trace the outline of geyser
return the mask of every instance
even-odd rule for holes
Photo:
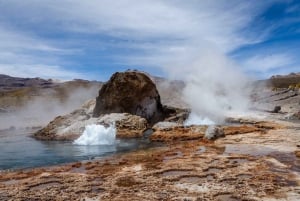
[[[112,145],[115,143],[116,139],[116,130],[115,125],[111,125],[108,127],[107,128],[102,125],[91,124],[86,126],[84,131],[83,133],[79,138],[74,141],[74,144],[79,145]]]
[[[247,113],[249,104],[249,94],[250,90],[249,85],[249,79],[242,73],[234,62],[224,54],[216,49],[208,45],[197,51],[190,51],[188,56],[183,56],[177,60],[176,59],[177,64],[169,64],[173,69],[166,69],[170,73],[172,78],[184,80],[185,84],[185,87],[182,95],[184,100],[189,106],[192,112],[186,124],[204,124],[203,121],[210,120],[206,124],[212,124],[212,122],[219,124],[224,123],[224,119],[229,116]]]

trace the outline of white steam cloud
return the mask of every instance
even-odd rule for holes
[[[248,78],[241,72],[238,69],[233,62],[222,53],[218,51],[213,46],[206,46],[205,49],[197,50],[198,54],[195,54],[195,50],[188,56],[183,57],[176,65],[172,65],[173,69],[172,70],[168,68],[169,72],[171,71],[173,77],[179,78],[185,81],[186,85],[183,91],[183,96],[185,101],[192,110],[192,114],[185,124],[205,124],[222,123],[225,117],[231,115],[244,113],[248,110],[249,102],[249,95]]]
[[[243,1],[229,1],[225,0],[213,1],[189,1],[189,3],[183,1],[139,0],[111,1],[107,0],[97,1],[83,1],[77,0],[71,4],[69,0],[53,1],[48,0],[43,1],[29,0],[21,4],[19,0],[2,1],[0,9],[8,24],[24,19],[40,19],[27,21],[29,27],[54,31],[75,34],[67,36],[69,43],[61,43],[62,38],[53,43],[53,38],[42,37],[45,41],[34,36],[39,34],[28,35],[26,30],[20,32],[16,30],[9,31],[5,25],[0,25],[0,38],[4,41],[9,41],[0,44],[0,61],[2,56],[6,62],[0,66],[6,72],[16,66],[23,66],[17,69],[18,73],[28,71],[28,66],[38,63],[53,67],[50,73],[58,75],[67,73],[60,66],[65,63],[75,62],[66,60],[65,54],[74,54],[71,58],[76,56],[89,55],[87,50],[97,50],[101,52],[105,50],[119,50],[111,56],[107,55],[101,59],[98,54],[90,61],[98,61],[107,57],[112,60],[104,60],[104,63],[115,62],[127,66],[166,66],[165,70],[171,77],[185,81],[186,85],[183,91],[183,97],[186,103],[191,107],[194,120],[187,123],[194,123],[195,119],[203,122],[205,118],[215,123],[219,123],[228,115],[233,112],[240,113],[247,109],[248,99],[247,80],[243,74],[239,72],[235,65],[226,55],[244,46],[262,41],[266,38],[270,29],[264,29],[259,32],[250,28],[254,20],[274,2],[272,1],[258,1],[254,3]],[[15,115],[16,120],[1,120],[0,127],[7,126],[12,122],[23,124],[24,118],[29,116],[38,118],[42,122],[46,122],[56,116],[74,109],[76,105],[63,105],[59,102],[49,103],[49,100],[40,100]],[[99,44],[94,42],[94,37],[85,38],[90,34],[100,37],[104,35],[113,40],[103,40]],[[49,55],[41,60],[40,54],[36,55],[37,49],[45,52]],[[31,72],[36,73],[39,68],[35,67]],[[10,13],[19,13],[10,18]],[[31,44],[40,44],[38,49]],[[55,105],[47,110],[48,104]],[[44,15],[40,15],[38,11],[42,11]],[[94,49],[97,45],[101,49]],[[71,75],[82,76],[76,73]],[[83,46],[82,41],[87,41]],[[172,97],[173,91],[168,97]]]
[[[187,120],[184,123],[185,126],[196,125],[213,125],[216,123],[207,117],[203,117],[198,114],[197,114],[194,112],[192,112],[189,116]]]
[[[4,129],[8,129],[12,127],[17,128],[33,127],[40,126],[44,126],[56,117],[62,115],[69,113],[78,108],[88,100],[96,97],[100,86],[92,86],[88,88],[80,87],[76,89],[70,90],[66,95],[65,93],[63,102],[61,99],[54,96],[52,98],[50,94],[43,96],[38,96],[27,102],[24,106],[15,108],[14,111],[6,113],[0,113],[0,130]]]

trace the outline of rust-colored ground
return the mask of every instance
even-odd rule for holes
[[[0,200],[110,200],[232,200],[300,200],[300,159],[298,154],[300,150],[299,124],[287,123],[257,122],[259,123],[224,128],[226,136],[213,142],[201,139],[185,141],[168,142],[165,146],[147,149],[119,155],[102,160],[76,163],[59,166],[12,172],[0,172]]]

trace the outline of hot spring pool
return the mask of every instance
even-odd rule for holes
[[[76,145],[71,142],[47,141],[39,141],[29,136],[35,131],[33,130],[7,130],[5,131],[0,131],[0,170],[15,169],[29,168],[60,164],[65,163],[91,159],[100,157],[99,158],[117,153],[125,152],[138,149],[146,148],[152,146],[146,139],[142,139],[138,140],[134,139],[128,140],[117,140],[113,145],[96,145],[86,146]]]

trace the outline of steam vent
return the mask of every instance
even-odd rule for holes
[[[160,100],[160,96],[155,85],[151,79],[143,73],[137,72],[116,72],[105,85],[100,89],[99,94],[96,100],[96,105],[93,112],[93,117],[98,117],[102,114],[117,113],[128,113],[146,118],[149,123],[155,123],[163,119],[164,115],[163,108]]]

